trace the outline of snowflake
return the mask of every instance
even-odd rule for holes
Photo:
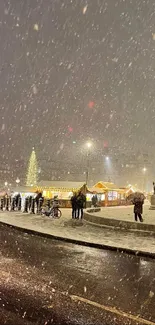
[[[83,9],[83,14],[87,14],[86,13],[88,6],[87,4]]]
[[[34,27],[33,27],[36,32],[37,30],[38,32],[39,28],[38,24],[34,24]]]

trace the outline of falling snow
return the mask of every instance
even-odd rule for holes
[[[33,87],[33,93],[36,94],[37,94],[38,90],[37,92],[37,88],[36,85],[33,85],[32,89]]]
[[[85,14],[87,10],[88,6],[87,4],[83,9],[83,14]]]
[[[151,298],[153,298],[154,294],[154,292],[150,291],[149,296]]]
[[[39,30],[39,28],[38,24],[34,24],[34,30],[37,31]]]
[[[48,1],[46,7],[43,0],[28,1],[0,1],[0,31],[2,52],[0,69],[1,91],[0,124],[1,136],[0,140],[2,163],[14,171],[15,177],[20,176],[24,181],[25,173],[24,169],[34,143],[42,169],[41,178],[57,177],[61,175],[63,179],[70,169],[70,180],[81,180],[80,175],[84,173],[84,145],[88,139],[94,142],[94,148],[91,154],[92,168],[96,168],[92,176],[92,182],[96,182],[101,176],[107,180],[109,176],[116,183],[125,185],[130,175],[130,182],[142,182],[140,172],[144,164],[148,165],[150,179],[154,178],[154,170],[155,156],[153,150],[155,134],[154,128],[155,114],[155,80],[154,67],[155,57],[154,2],[136,0],[124,1],[83,1]],[[112,159],[111,172],[106,172],[103,167],[103,157],[108,154]],[[122,165],[132,166],[135,159],[136,163],[135,172],[129,168],[123,170]],[[105,150],[103,142],[109,143]],[[14,164],[17,157],[20,164]],[[64,147],[60,150],[62,142]]]

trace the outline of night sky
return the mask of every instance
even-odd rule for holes
[[[84,0],[0,0],[0,44],[1,48],[0,61],[0,137],[1,157],[9,158],[10,162],[22,157],[26,160],[29,156],[32,148],[35,145],[38,157],[49,156],[55,160],[64,158],[72,161],[75,154],[79,153],[85,142],[90,139],[94,142],[94,150],[102,150],[105,146],[114,147],[123,152],[131,152],[139,150],[152,153],[154,149],[155,137],[155,0],[149,0]]]

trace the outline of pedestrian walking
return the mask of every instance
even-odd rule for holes
[[[83,219],[83,210],[86,206],[86,196],[80,191],[77,197],[77,201],[78,215],[78,220],[79,218]]]
[[[97,207],[97,201],[98,203],[97,195],[93,195],[92,200],[92,205],[93,207]]]
[[[77,194],[75,193],[73,193],[73,196],[71,198],[72,214],[72,219],[76,219],[77,217]]]
[[[144,200],[141,200],[137,198],[134,198],[133,202],[134,206],[134,210],[135,220],[137,223],[139,217],[139,221],[142,222],[143,222],[142,214],[143,212],[143,208]]]

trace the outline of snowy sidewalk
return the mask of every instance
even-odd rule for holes
[[[127,251],[139,252],[148,254],[152,254],[155,258],[155,237],[150,235],[143,235],[139,233],[129,232],[119,230],[102,228],[93,226],[84,222],[83,224],[79,222],[72,222],[71,217],[71,210],[67,209],[63,211],[63,216],[58,220],[53,220],[46,217],[34,215],[29,215],[20,213],[12,212],[0,212],[0,222],[10,225],[40,233],[59,238],[75,242],[75,241],[81,244],[86,242],[89,245],[97,247],[101,247],[101,246],[109,248],[111,247],[116,249],[118,248]]]
[[[134,221],[133,206],[129,206],[113,207],[102,208],[100,212],[89,212],[88,214],[87,210],[85,214],[85,219],[92,224],[97,224],[101,226],[113,227],[122,229],[130,230],[134,230],[146,232],[153,232],[155,235],[155,210],[149,210],[150,205],[144,205],[143,212],[143,217],[144,221],[143,223],[137,222]]]
[[[121,221],[127,221],[132,222],[134,221],[133,206],[116,206],[118,207],[113,207],[101,208],[103,209],[99,212],[98,212],[94,214],[103,218],[115,219]],[[149,210],[150,205],[144,205],[143,208],[143,212],[144,224],[150,224],[155,225],[155,210]]]

